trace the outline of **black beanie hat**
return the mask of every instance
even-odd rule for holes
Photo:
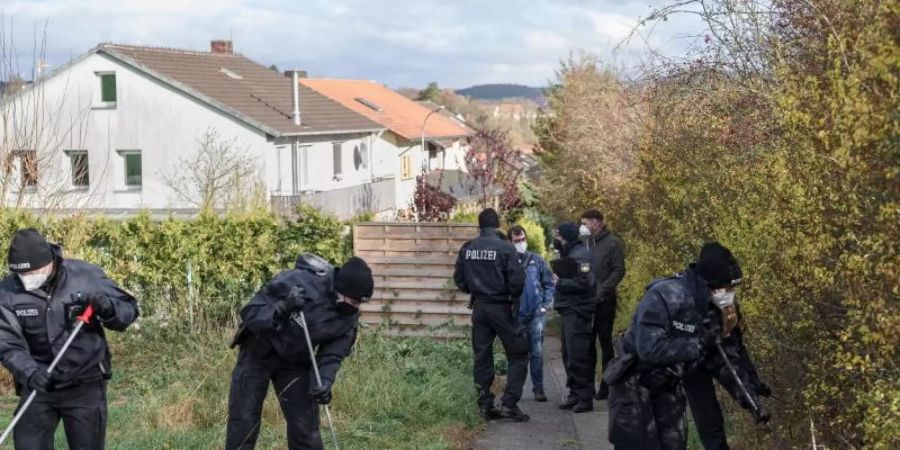
[[[336,270],[335,277],[335,290],[343,295],[362,302],[366,302],[372,297],[374,288],[374,282],[371,270],[367,264],[363,259],[356,257],[352,257],[342,266]]]
[[[579,227],[575,224],[571,222],[565,222],[558,226],[557,231],[558,229],[559,234],[566,242],[570,243],[578,241],[579,237]]]
[[[496,211],[492,208],[486,208],[479,214],[478,218],[478,222],[479,228],[499,228],[500,224],[499,216]]]
[[[13,237],[10,246],[8,256],[8,267],[12,272],[21,273],[32,271],[43,267],[52,262],[54,258],[50,245],[42,235],[35,228],[28,228],[17,231]]]
[[[717,242],[710,242],[703,245],[698,259],[694,267],[698,275],[704,279],[710,287],[716,288],[729,287],[735,286],[741,282],[742,275],[740,267],[730,250],[723,246]]]

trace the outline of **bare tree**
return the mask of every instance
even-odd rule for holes
[[[172,189],[178,199],[194,206],[203,211],[211,211],[217,209],[245,209],[259,204],[264,194],[257,165],[253,157],[248,155],[247,147],[238,145],[237,138],[229,139],[221,139],[215,128],[208,128],[198,140],[198,151],[181,159],[161,175],[167,186]]]

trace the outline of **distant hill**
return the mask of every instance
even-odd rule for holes
[[[512,84],[487,84],[469,87],[464,89],[456,90],[456,94],[481,100],[500,100],[510,98],[524,98],[533,100],[537,102],[541,102],[543,97],[541,88]]]

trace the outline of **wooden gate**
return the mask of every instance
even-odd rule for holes
[[[375,291],[372,301],[362,306],[362,321],[369,324],[387,326],[391,333],[406,336],[443,336],[460,337],[466,335],[470,322],[470,311],[467,307],[469,300],[468,296],[457,290],[453,280],[454,266],[459,249],[467,241],[477,236],[478,230],[474,225],[454,224],[375,223],[354,224],[353,233],[354,254],[366,260],[372,268],[375,281]]]

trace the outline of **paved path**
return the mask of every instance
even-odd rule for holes
[[[522,410],[532,418],[529,422],[519,423],[503,420],[488,422],[485,430],[476,443],[475,448],[479,450],[526,450],[530,449],[553,450],[596,449],[613,450],[607,439],[608,411],[606,401],[595,401],[595,410],[590,413],[574,414],[570,412],[559,410],[556,405],[566,393],[565,384],[565,372],[561,359],[559,339],[549,335],[545,339],[544,385],[549,401],[545,403],[536,403],[532,397],[530,380],[526,382],[524,390],[525,394],[519,405]]]

